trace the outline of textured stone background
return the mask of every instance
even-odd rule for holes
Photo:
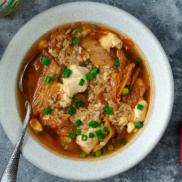
[[[167,54],[172,68],[175,84],[175,99],[173,113],[168,127],[163,137],[157,146],[148,157],[135,167],[124,173],[114,177],[99,181],[102,182],[167,182],[182,182],[182,178],[180,162],[180,148],[179,144],[180,130],[180,119],[182,119],[182,0],[121,0],[96,0],[96,1],[112,5],[122,9],[132,14],[145,24],[154,34],[159,40]],[[75,0],[24,0],[16,12],[9,16],[4,18],[0,18],[0,59],[8,44],[18,30],[28,21],[33,17],[43,11],[51,7],[68,2],[71,2]],[[37,168],[21,157],[17,181],[22,182],[70,182],[67,180],[58,178],[44,172]],[[11,154],[13,147],[3,130],[0,124],[0,176],[1,176]]]

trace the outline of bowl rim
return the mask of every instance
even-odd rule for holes
[[[160,140],[164,133],[168,124],[172,111],[173,107],[174,97],[174,85],[172,72],[166,55],[162,47],[159,42],[149,29],[142,23],[137,19],[125,11],[115,7],[101,3],[93,2],[73,2],[56,6],[45,11],[39,14],[33,18],[22,27],[16,34],[9,44],[4,53],[1,59],[0,65],[0,76],[5,84],[6,83],[8,84],[4,88],[0,87],[0,116],[2,125],[7,135],[10,140],[14,145],[17,140],[18,134],[21,130],[21,123],[15,125],[9,122],[8,119],[18,118],[17,113],[13,113],[12,116],[6,114],[8,106],[9,106],[8,101],[12,101],[13,104],[16,103],[16,98],[10,96],[10,98],[4,98],[5,94],[8,90],[8,86],[13,85],[13,90],[16,84],[12,84],[14,80],[16,78],[12,78],[8,81],[6,77],[6,70],[8,75],[12,71],[7,71],[10,65],[10,64],[7,60],[14,57],[16,58],[21,57],[26,54],[17,53],[17,55],[12,55],[11,51],[14,46],[21,41],[21,34],[27,33],[27,28],[39,23],[40,23],[40,20],[45,19],[46,16],[51,15],[53,16],[61,10],[66,9],[70,9],[75,13],[75,8],[80,10],[79,13],[83,12],[82,7],[86,8],[89,7],[90,11],[97,12],[91,8],[103,10],[104,11],[100,13],[105,13],[109,12],[113,17],[121,15],[132,22],[142,30],[151,40],[151,45],[153,42],[156,47],[152,47],[155,52],[157,48],[161,57],[160,56],[161,63],[158,63],[165,67],[161,76],[166,76],[164,80],[160,79],[160,81],[156,80],[154,74],[154,82],[158,84],[158,82],[162,83],[161,81],[163,80],[165,85],[167,88],[166,92],[170,95],[167,97],[165,102],[168,104],[165,108],[167,112],[166,115],[161,117],[163,121],[160,125],[160,129],[151,144],[142,152],[141,149],[138,150],[139,154],[138,158],[134,157],[136,158],[131,162],[131,160],[127,165],[123,167],[119,166],[110,171],[107,169],[98,174],[91,175],[89,171],[83,171],[88,174],[82,174],[77,171],[72,173],[71,173],[66,165],[65,168],[70,172],[59,173],[59,169],[55,171],[44,165],[46,164],[44,161],[41,165],[39,162],[44,160],[39,154],[36,158],[36,152],[40,150],[44,156],[45,152],[47,154],[44,157],[51,151],[44,152],[45,148],[40,146],[38,147],[35,141],[30,136],[26,135],[24,144],[22,152],[26,159],[36,166],[43,170],[56,176],[62,177],[67,179],[86,180],[95,180],[107,178],[116,175],[129,169],[135,166],[147,156],[154,148]],[[98,159],[98,161],[93,163],[92,161],[82,161],[69,159],[51,154],[56,160],[60,157],[62,162],[64,161],[78,168],[85,165],[87,169],[86,170],[90,169],[93,170],[90,166],[97,168],[96,163],[100,167],[106,167],[105,165],[108,161],[112,161],[120,155],[112,157],[108,159],[104,160]],[[31,151],[31,155],[29,151],[31,144],[35,146],[35,151]],[[58,167],[48,159],[47,163],[48,161],[52,166],[50,167]],[[15,126],[17,127],[14,134],[10,133]],[[131,144],[126,149],[132,153]],[[32,46],[27,43],[25,46],[27,50]],[[72,16],[68,22],[76,21]],[[65,23],[61,23],[55,24],[55,27],[50,27],[53,28]],[[150,126],[150,131],[155,128],[148,124],[148,129]],[[159,90],[156,93],[155,97],[158,97],[158,94],[161,94]],[[78,14],[78,21],[82,19],[82,17]],[[127,156],[125,149],[122,153]],[[13,93],[12,89],[8,94]],[[143,131],[142,135],[145,136],[145,132]],[[113,162],[112,166],[113,165],[119,163]],[[30,156],[35,153],[34,157]],[[41,32],[36,33],[41,35]],[[12,107],[11,109],[16,112]],[[142,140],[140,137],[140,143]],[[83,18],[84,19],[85,18],[83,14]]]

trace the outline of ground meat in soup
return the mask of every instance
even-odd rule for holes
[[[141,54],[133,41],[125,35],[108,27],[98,24],[78,22],[61,27],[43,36],[32,48],[25,58],[24,62],[29,63],[24,73],[23,80],[23,85],[25,92],[30,99],[32,106],[32,110],[30,122],[30,128],[34,135],[42,142],[51,149],[63,155],[82,158],[99,156],[109,154],[125,146],[131,139],[145,124],[145,120],[150,102],[150,83],[148,70],[146,66],[146,61]],[[24,101],[19,90],[19,104],[23,119],[25,111],[24,106]]]

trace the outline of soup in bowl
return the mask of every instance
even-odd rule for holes
[[[30,51],[33,58],[29,61],[28,56],[24,61],[29,63],[23,68],[23,89],[25,94],[30,100],[32,106],[30,122],[30,127],[34,135],[47,146],[58,153],[71,157],[77,157],[81,158],[96,157],[114,152],[127,144],[136,133],[143,127],[150,103],[150,76],[149,71],[146,65],[146,61],[134,42],[130,38],[123,34],[108,27],[98,24],[78,22],[71,24],[65,25],[54,30],[39,39]],[[22,95],[19,94],[20,109],[25,113],[23,108],[25,104]]]

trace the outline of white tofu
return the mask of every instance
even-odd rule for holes
[[[88,69],[85,68],[80,66],[75,65],[71,65],[69,68],[71,71],[72,72],[69,78],[63,78],[63,88],[64,92],[65,92],[69,95],[67,96],[72,98],[72,97],[79,92],[83,92],[87,89],[88,85],[88,80],[86,78],[85,74],[87,74],[89,72]],[[80,79],[84,79],[85,81],[83,85],[84,86],[81,86],[79,85]]]
[[[130,133],[135,129],[135,126],[133,122],[129,122],[127,125],[127,132]]]
[[[128,121],[128,117],[127,116],[123,116],[119,118],[119,126],[123,126],[127,125]]]
[[[134,110],[134,121],[137,122],[139,121],[142,122],[144,121],[147,113],[148,107],[148,103],[143,99],[141,99],[135,107]],[[138,104],[142,105],[143,107],[143,109],[141,110],[137,109]]]
[[[88,137],[87,141],[82,141],[81,137],[82,139],[82,136],[81,135],[77,136],[76,141],[77,144],[80,145],[80,146],[85,153],[89,154],[98,143],[99,141],[97,137],[96,136],[93,138],[89,138],[89,132],[90,133],[94,133],[95,135],[95,130],[93,128],[89,128],[89,130],[85,133],[83,134],[86,135],[88,136]]]
[[[76,94],[80,92],[84,92],[87,89],[88,85],[88,80],[87,80],[85,75],[89,72],[88,69],[85,68],[80,66],[74,65],[72,65],[68,68],[71,70],[71,74],[69,78],[63,78],[63,84],[60,84],[60,94],[62,91],[62,97],[60,101],[59,102],[60,106],[64,108],[67,107],[69,107],[71,104],[72,100],[71,98]],[[81,79],[84,79],[85,81],[82,87],[81,85],[80,87],[79,83]]]
[[[121,49],[123,44],[123,42],[113,33],[109,32],[107,35],[103,36],[99,39],[101,45],[106,49],[115,47],[119,49]]]

